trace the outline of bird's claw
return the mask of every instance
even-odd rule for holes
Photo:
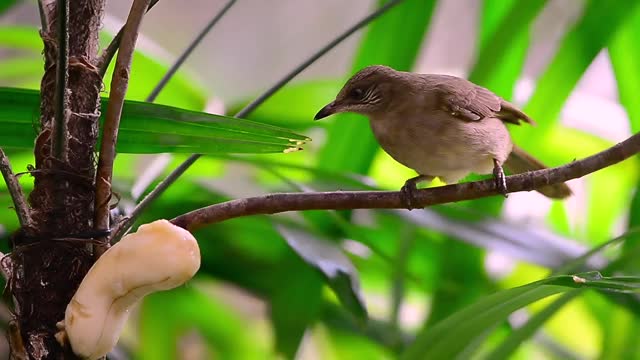
[[[506,182],[506,177],[503,169],[501,165],[494,159],[494,168],[493,173],[496,186],[496,187],[501,194],[506,198],[508,197],[508,192]]]
[[[415,177],[408,179],[405,183],[400,190],[402,194],[402,200],[408,210],[419,208],[423,208],[423,206],[420,206],[416,198],[417,184],[423,181],[429,181],[433,180],[433,177],[428,175],[419,175]]]
[[[402,187],[400,190],[402,194],[402,199],[407,209],[411,210],[419,207],[416,204],[417,202],[415,198],[415,193],[417,190],[416,184],[409,179]]]

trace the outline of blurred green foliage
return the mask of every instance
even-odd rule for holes
[[[495,197],[412,212],[378,211],[341,212],[319,211],[293,215],[241,218],[210,226],[198,231],[203,264],[196,279],[185,287],[146,298],[121,339],[120,346],[134,358],[171,359],[188,354],[197,358],[249,359],[314,357],[331,359],[446,358],[572,358],[639,359],[640,303],[632,293],[638,289],[640,238],[636,232],[595,250],[591,256],[578,256],[618,234],[622,229],[633,230],[640,226],[639,162],[638,157],[588,176],[578,194],[581,205],[570,207],[558,202],[550,205],[545,224],[521,225],[502,220],[503,199]],[[202,159],[148,209],[139,223],[175,216],[203,206],[255,193],[349,189],[396,189],[413,173],[396,163],[380,150],[362,117],[342,114],[318,123],[311,121],[314,113],[333,98],[348,74],[341,79],[323,78],[291,83],[257,109],[249,119],[321,138],[299,153],[234,156],[219,154]],[[512,127],[514,140],[549,165],[559,165],[594,153],[612,145],[609,140],[559,124],[561,109],[598,53],[607,50],[616,78],[620,101],[628,114],[630,130],[640,131],[640,104],[636,100],[640,82],[640,2],[587,0],[579,18],[566,31],[538,80],[525,110],[538,122],[538,128]],[[479,14],[476,58],[468,77],[510,100],[529,53],[532,24],[549,2],[542,0],[521,1],[484,0]],[[380,62],[406,71],[414,68],[438,2],[434,0],[405,0],[367,28],[354,54],[351,71]],[[13,57],[0,59],[0,85],[36,89],[42,76],[41,43],[34,27],[0,26],[0,47],[16,51]],[[185,156],[177,153],[195,151],[193,138],[171,140],[185,151],[163,148],[145,152],[138,143],[118,157],[113,181],[124,208],[138,201],[131,188],[152,171],[146,166],[157,158],[139,153],[170,151],[174,159],[150,180],[152,186]],[[187,110],[202,111],[210,95],[190,77],[179,71],[157,99],[160,103]],[[143,100],[167,70],[167,65],[140,51],[134,57],[128,100]],[[5,98],[2,111],[16,113],[0,119],[0,140],[4,134],[33,136],[37,110],[22,108]],[[165,124],[154,118],[143,124],[149,131],[148,146],[160,145],[165,137],[188,131],[173,114]],[[3,252],[8,250],[8,235],[18,226],[5,185],[0,183],[0,232]],[[23,172],[33,159],[25,144],[7,150],[15,170]],[[513,268],[498,275],[489,270],[499,252]],[[162,108],[144,105],[138,115],[152,117]],[[248,93],[245,100],[226,106],[233,114],[254,97]],[[255,140],[261,133],[246,128],[238,139]],[[603,278],[593,273],[579,275],[586,283],[566,275],[591,270],[602,271]],[[19,179],[27,192],[33,188],[32,179],[25,175]],[[0,3],[0,12],[10,8],[12,1]],[[296,233],[282,232],[283,228],[296,228]]]

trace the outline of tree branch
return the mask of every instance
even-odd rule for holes
[[[151,0],[134,0],[126,23],[124,27],[121,46],[117,58],[112,80],[111,90],[105,118],[96,179],[95,217],[94,228],[98,230],[104,230],[109,228],[109,200],[111,196],[111,186],[112,174],[119,124],[125,97],[128,86],[130,69],[140,26],[145,13]],[[100,251],[98,248],[98,257]]]
[[[283,193],[233,200],[198,209],[170,220],[173,224],[192,231],[206,225],[238,217],[261,214],[273,214],[291,211],[312,210],[373,209],[406,208],[402,193],[398,191],[339,191],[335,192],[301,193]],[[572,162],[563,166],[513,175],[506,178],[508,192],[531,191],[544,186],[555,184],[578,178],[625,160],[640,151],[640,132],[606,150],[578,161]],[[416,203],[423,207],[452,202],[475,199],[500,194],[493,179],[457,184],[420,190],[416,192]]]
[[[28,230],[32,225],[29,208],[27,204],[21,187],[17,179],[11,170],[11,166],[9,160],[1,148],[0,149],[0,171],[4,179],[13,202],[17,217],[22,228]]]

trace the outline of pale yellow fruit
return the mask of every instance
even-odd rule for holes
[[[197,242],[190,232],[174,225],[166,220],[160,220],[140,226],[137,232],[126,236],[104,253],[88,272],[71,301],[67,307],[63,327],[72,349],[76,355],[88,359],[97,359],[107,354],[116,344],[128,316],[131,306],[145,296],[153,292],[174,288],[188,281],[197,271],[200,265],[200,254]],[[65,334],[61,332],[59,338],[63,339]]]

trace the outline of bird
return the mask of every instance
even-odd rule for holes
[[[415,192],[419,183],[437,178],[446,183],[456,183],[471,173],[493,175],[499,192],[506,196],[507,190],[503,166],[513,173],[520,173],[547,168],[541,162],[513,143],[506,123],[518,125],[523,122],[535,125],[534,121],[514,105],[487,89],[462,78],[441,74],[423,74],[401,71],[382,65],[373,65],[361,69],[346,82],[333,101],[326,105],[314,116],[315,121],[337,113],[348,112],[357,113],[368,117],[371,130],[382,149],[398,162],[416,171],[418,176],[408,179],[401,189],[408,209],[415,208]],[[573,193],[565,183],[542,186],[537,191],[552,199],[564,199]]]

